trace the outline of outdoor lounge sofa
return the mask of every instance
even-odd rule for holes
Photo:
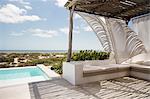
[[[150,81],[150,66],[135,64],[113,64],[107,60],[99,60],[97,61],[91,61],[73,62],[65,62],[63,65],[63,78],[64,78],[74,85],[77,85],[90,82],[99,81],[101,80],[112,79],[126,76],[130,76],[146,80]]]

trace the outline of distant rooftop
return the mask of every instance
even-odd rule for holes
[[[65,7],[69,9],[73,7],[71,6],[75,6],[75,11],[84,12],[97,15],[108,17],[117,18],[126,20],[130,20],[131,18],[146,14],[150,13],[150,0],[68,0],[68,1],[65,5]]]

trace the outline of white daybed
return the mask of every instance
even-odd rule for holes
[[[112,63],[108,61],[110,60],[100,60],[96,61],[92,61],[68,62],[64,62],[63,65],[63,78],[69,81],[71,84],[76,85],[77,85],[90,82],[99,81],[101,80],[112,79],[126,76],[130,76],[140,78],[145,80],[149,80],[150,82],[150,66],[135,64],[110,64]]]

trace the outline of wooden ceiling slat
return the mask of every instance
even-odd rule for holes
[[[131,19],[133,17],[140,16],[138,15],[150,13],[150,0],[77,0],[76,5],[76,6],[75,10],[78,11],[94,14],[108,17],[119,18],[127,20]],[[65,6],[69,5],[69,2],[67,5],[67,2]],[[75,0],[71,0],[70,2],[74,1]]]

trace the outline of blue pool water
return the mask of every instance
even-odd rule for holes
[[[39,68],[37,67],[33,67],[31,68],[25,68],[11,69],[7,69],[1,70],[0,68],[0,81],[5,80],[5,81],[8,80],[20,79],[29,78],[39,78],[39,77],[46,80],[48,79],[47,75]]]

